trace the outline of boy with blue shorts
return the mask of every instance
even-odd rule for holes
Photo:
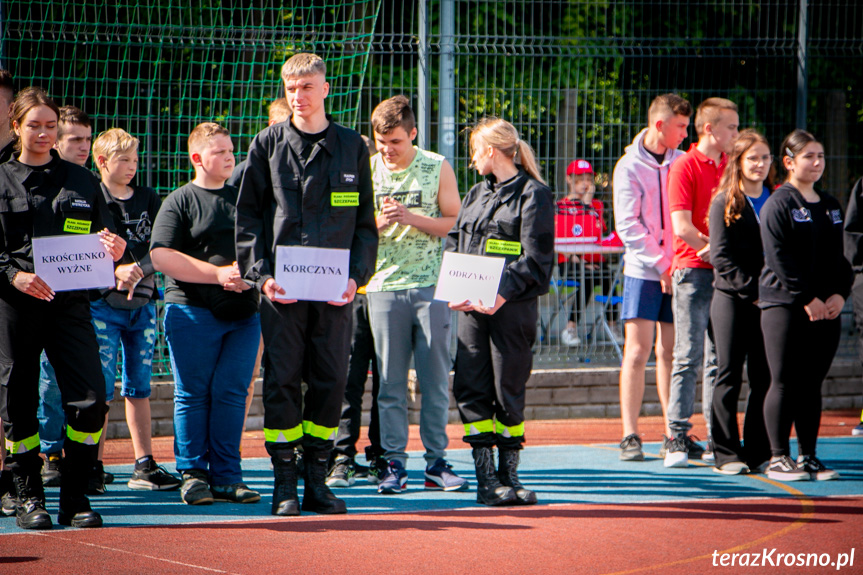
[[[625,323],[625,341],[620,376],[621,415],[624,439],[621,443],[620,459],[624,461],[643,461],[642,441],[637,426],[644,393],[646,364],[653,346],[655,326],[656,377],[659,399],[665,416],[669,393],[674,335],[671,302],[672,285],[669,274],[672,261],[672,229],[668,202],[667,181],[670,165],[684,153],[676,149],[686,137],[692,109],[688,102],[675,94],[665,94],[654,99],[648,111],[649,126],[637,135],[615,167],[613,178],[613,199],[616,230],[626,249],[624,256],[624,284],[622,318]]]
[[[93,159],[101,175],[101,188],[118,232],[127,242],[126,252],[115,270],[116,287],[102,291],[99,299],[91,302],[92,319],[99,342],[101,361],[106,387],[106,399],[109,403],[114,396],[117,367],[117,355],[122,342],[123,358],[122,395],[125,399],[125,411],[136,460],[132,477],[128,483],[130,488],[144,490],[169,490],[178,488],[181,482],[156,463],[152,455],[150,405],[152,365],[156,336],[155,273],[149,254],[152,224],[162,202],[154,189],[130,184],[137,171],[139,141],[121,129],[113,128],[102,133],[93,144]],[[99,447],[99,461],[103,454],[105,433]]]

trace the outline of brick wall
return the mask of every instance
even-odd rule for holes
[[[528,383],[525,417],[529,420],[583,418],[616,418],[620,416],[618,384],[619,368],[595,368],[586,369],[535,370]],[[823,409],[863,408],[863,370],[858,362],[836,362],[823,386]],[[154,435],[172,435],[173,382],[154,382],[151,403]],[[108,438],[124,438],[130,436],[124,418],[124,402],[119,400],[119,385],[110,409]],[[655,383],[655,371],[648,370],[642,413],[648,415],[661,414]],[[259,431],[263,426],[262,384],[259,379],[255,387],[255,394],[246,429]],[[409,394],[409,418],[411,423],[419,423],[420,393],[417,389],[415,394]],[[367,391],[363,404],[363,425],[368,425],[371,396]],[[454,399],[450,393],[450,423],[460,422]],[[701,411],[701,392],[700,385],[696,395],[696,413]],[[748,389],[745,384],[740,397],[745,398]],[[742,399],[738,405],[742,412],[746,401]],[[371,388],[370,380],[367,389]]]

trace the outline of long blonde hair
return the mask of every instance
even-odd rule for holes
[[[515,163],[521,165],[526,173],[543,184],[547,184],[540,173],[533,149],[528,143],[520,139],[518,132],[512,124],[500,118],[487,117],[480,120],[471,131],[470,141],[471,151],[474,152],[483,144],[498,150],[511,159]]]

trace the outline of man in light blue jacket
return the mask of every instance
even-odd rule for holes
[[[623,308],[621,318],[625,323],[625,342],[620,377],[621,414],[624,438],[621,444],[620,459],[626,461],[643,461],[642,439],[638,433],[638,420],[644,393],[646,364],[653,346],[655,327],[656,379],[661,408],[665,417],[669,393],[674,337],[671,301],[672,287],[669,273],[673,255],[671,222],[668,202],[667,179],[670,166],[683,153],[676,148],[686,139],[692,110],[688,101],[675,94],[664,94],[654,99],[648,111],[648,126],[636,136],[616,165],[613,176],[613,201],[616,230],[625,247]],[[670,434],[666,428],[666,440]]]

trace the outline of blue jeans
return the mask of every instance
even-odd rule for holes
[[[151,395],[152,360],[154,354],[156,334],[156,308],[153,302],[135,310],[115,309],[102,299],[91,303],[92,322],[94,326],[99,344],[101,364],[106,386],[106,398],[109,402],[113,399],[117,372],[117,356],[122,341],[123,359],[122,397],[147,398]]]
[[[240,321],[217,320],[207,308],[176,304],[167,304],[165,318],[165,328],[175,382],[174,405],[174,448],[177,470],[181,472],[193,469],[209,471],[211,483],[215,485],[228,485],[242,481],[240,442],[245,412],[245,402],[261,335],[259,314]]]
[[[63,448],[65,435],[65,413],[63,409],[62,397],[53,367],[48,360],[44,350],[40,357],[41,368],[39,384],[39,394],[40,398],[38,412],[40,445],[40,449],[43,454],[60,454]]]
[[[706,421],[708,436],[712,434],[711,410],[717,367],[716,354],[710,318],[710,308],[713,295],[713,269],[685,268],[673,272],[673,310],[675,334],[668,413],[669,426],[672,433],[678,435],[687,433],[692,426],[689,420],[693,413],[699,368],[703,367],[703,382],[702,407]]]

